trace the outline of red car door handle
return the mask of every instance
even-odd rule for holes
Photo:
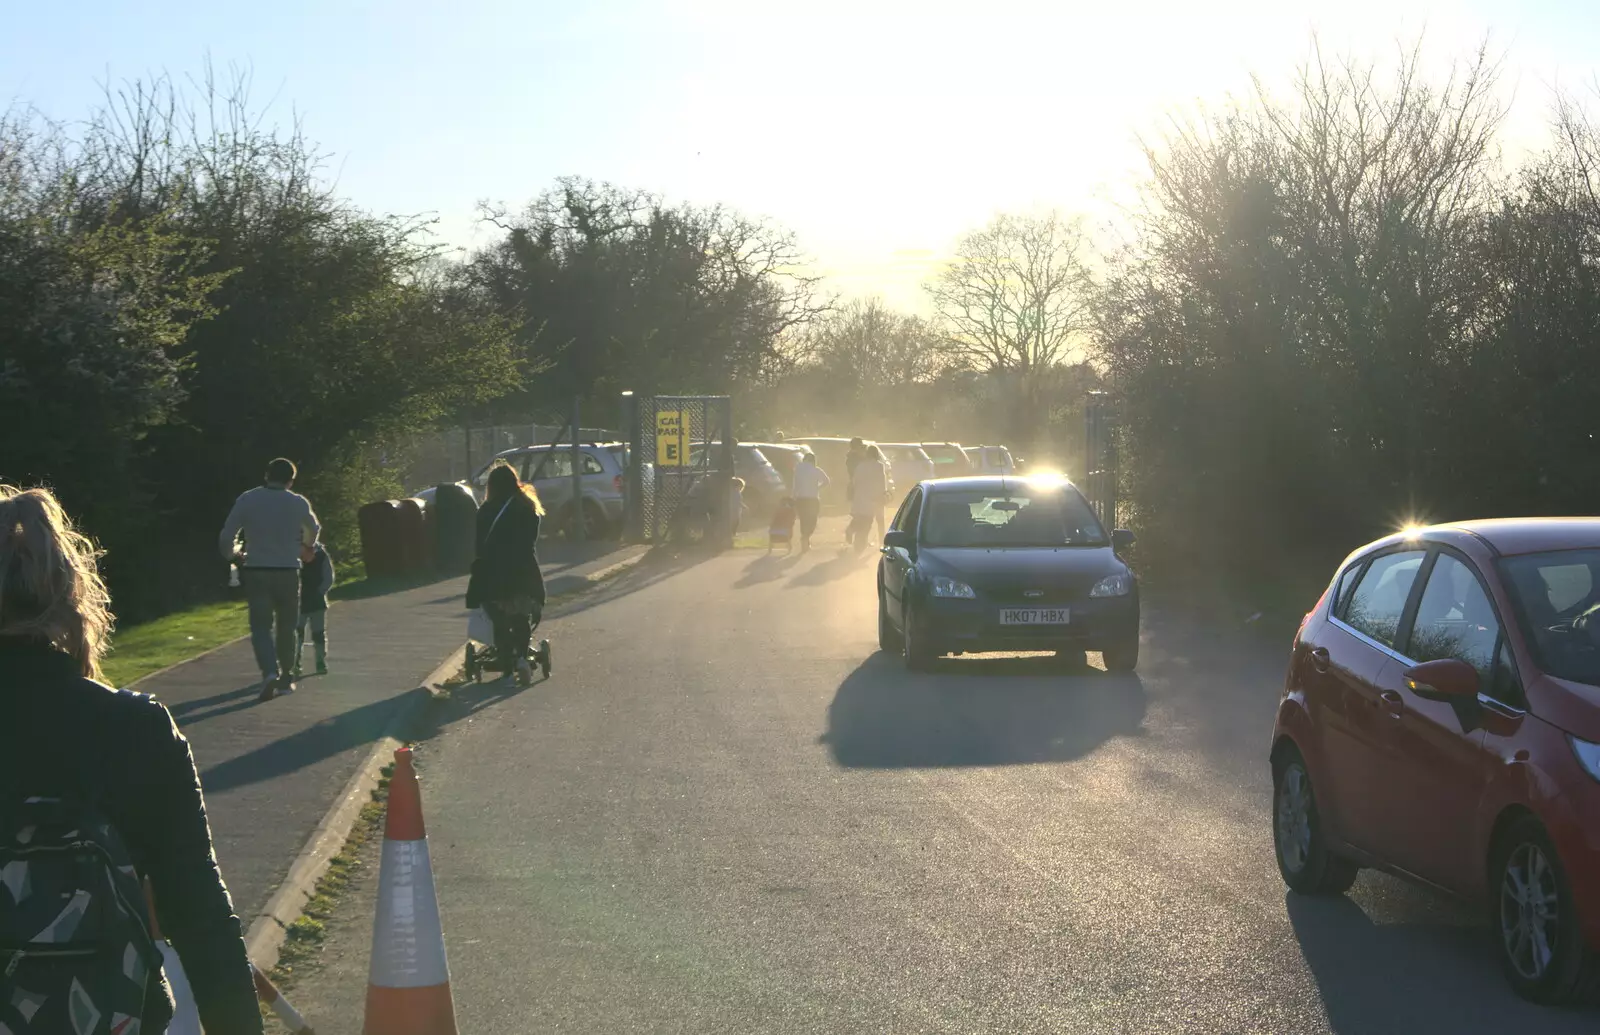
[[[1317,647],[1312,650],[1309,656],[1312,667],[1320,673],[1327,673],[1331,666],[1331,658],[1328,650],[1324,647]]]
[[[1389,690],[1380,692],[1379,697],[1388,712],[1392,715],[1398,715],[1404,710],[1404,700],[1401,694],[1396,691]]]

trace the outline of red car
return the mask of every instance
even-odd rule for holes
[[[1600,518],[1480,520],[1411,530],[1365,546],[1348,557],[1296,636],[1272,744],[1275,848],[1283,878],[1296,893],[1339,893],[1349,888],[1361,866],[1379,868],[1485,904],[1504,971],[1519,994],[1540,1002],[1566,1002],[1600,993]]]

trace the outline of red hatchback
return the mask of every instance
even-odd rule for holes
[[[1542,1002],[1566,1002],[1600,993],[1600,518],[1479,521],[1417,529],[1370,544],[1348,557],[1296,637],[1273,740],[1274,838],[1280,870],[1290,887],[1300,893],[1343,893],[1363,865],[1380,868],[1485,904],[1505,973],[1520,994]]]

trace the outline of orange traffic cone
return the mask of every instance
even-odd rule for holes
[[[390,781],[363,1035],[456,1035],[456,1025],[445,949],[422,814],[420,794],[409,747],[395,751],[395,765]]]

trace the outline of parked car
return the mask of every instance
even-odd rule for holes
[[[879,447],[891,464],[895,477],[899,483],[908,487],[922,481],[934,478],[936,474],[935,464],[919,443],[880,443]]]
[[[1009,450],[1003,446],[979,446],[977,447],[963,447],[971,472],[980,475],[1009,475],[1015,473],[1016,464]]]
[[[409,498],[416,499],[422,502],[425,507],[431,507],[436,495],[437,485],[431,485],[409,494]],[[467,481],[463,480],[455,483],[478,496],[481,504],[481,494]]]
[[[792,491],[794,471],[802,456],[812,454],[811,448],[805,446],[786,443],[747,443],[759,450],[778,472],[783,481],[787,491]]]
[[[1136,575],[1117,554],[1134,541],[1126,529],[1108,534],[1079,490],[1065,479],[1021,481],[996,477],[968,477],[920,483],[909,492],[885,535],[877,579],[879,644],[883,650],[900,652],[909,668],[923,668],[945,653],[1048,650],[1063,652],[1101,651],[1107,669],[1127,672],[1137,667],[1140,608]]]
[[[750,444],[736,443],[733,447],[734,474],[745,481],[744,502],[752,521],[765,522],[786,490],[785,481],[760,448]],[[720,449],[721,443],[714,442],[690,448],[690,466],[698,466],[702,461],[704,449]]]
[[[1366,865],[1449,891],[1486,907],[1503,971],[1517,992],[1539,1002],[1565,1002],[1600,986],[1600,518],[1481,520],[1407,531],[1364,546],[1348,557],[1296,635],[1270,754],[1274,780],[1273,833],[1279,869],[1291,889],[1308,894],[1344,892]]]
[[[627,446],[621,443],[580,444],[582,502],[580,507],[573,507],[572,474],[572,449],[570,444],[526,446],[503,451],[479,470],[471,482],[480,501],[485,497],[489,469],[496,461],[505,460],[514,466],[523,480],[532,482],[547,513],[545,528],[571,537],[575,534],[575,521],[581,514],[587,539],[603,539],[620,533],[623,516]]]
[[[923,442],[922,447],[934,464],[936,477],[954,477],[974,473],[965,451],[959,443],[944,442],[940,443]]]

